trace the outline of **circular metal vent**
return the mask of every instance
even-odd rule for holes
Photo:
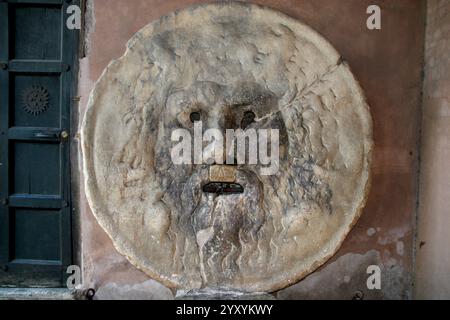
[[[49,105],[49,94],[47,90],[43,86],[33,85],[24,91],[22,96],[23,108],[26,112],[34,115],[38,115],[44,112],[48,109]]]

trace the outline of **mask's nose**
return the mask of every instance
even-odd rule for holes
[[[230,183],[235,182],[236,178],[236,166],[232,165],[211,165],[209,168],[209,181],[212,182],[228,182]]]

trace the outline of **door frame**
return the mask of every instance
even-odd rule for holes
[[[76,158],[73,153],[75,144],[73,138],[77,128],[74,116],[78,114],[76,101],[79,51],[79,30],[75,29],[71,30],[67,28],[66,21],[68,16],[67,9],[70,5],[80,5],[80,0],[0,0],[0,84],[10,84],[10,72],[34,72],[39,73],[39,62],[32,60],[26,61],[10,60],[10,50],[11,38],[9,12],[10,6],[61,5],[61,56],[60,61],[43,62],[50,64],[53,72],[60,73],[60,98],[61,112],[60,129],[68,131],[69,137],[65,143],[61,143],[61,214],[60,226],[61,230],[61,250],[60,263],[54,265],[37,261],[11,261],[10,226],[10,171],[9,141],[11,136],[10,130],[10,98],[11,92],[10,85],[0,96],[0,107],[5,108],[0,123],[0,176],[7,178],[0,181],[0,278],[3,278],[7,286],[31,287],[35,286],[58,287],[64,286],[68,275],[66,271],[68,266],[79,260],[73,249],[78,243],[77,237],[72,236],[79,233],[73,230],[73,192],[78,187],[73,185],[72,174],[78,168],[73,168],[72,159]]]

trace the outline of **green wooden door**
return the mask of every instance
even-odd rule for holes
[[[77,31],[66,28],[67,6],[78,2],[65,0],[2,0],[0,6],[0,196],[0,286],[41,286],[56,287],[64,285],[66,267],[72,263],[71,237],[70,157],[69,153],[70,129],[70,113],[74,80],[73,73],[77,47]]]

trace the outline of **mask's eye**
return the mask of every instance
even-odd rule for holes
[[[200,112],[192,112],[190,115],[190,121],[193,123],[201,120],[201,116]]]
[[[243,118],[241,122],[241,128],[244,129],[250,125],[252,123],[253,123],[256,116],[255,116],[254,112],[250,111],[246,111],[248,112],[245,112]]]

